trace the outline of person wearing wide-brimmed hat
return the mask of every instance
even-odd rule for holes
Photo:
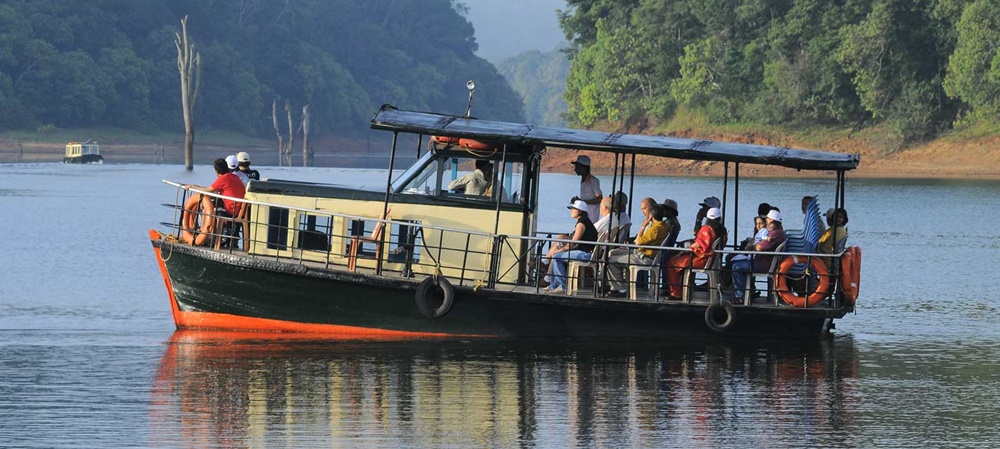
[[[731,268],[736,300],[743,298],[748,272],[766,272],[770,267],[773,255],[756,254],[750,259],[734,261]],[[766,221],[767,235],[763,237],[761,241],[754,246],[754,251],[761,252],[774,252],[787,238],[782,226],[782,215],[780,211],[773,209],[767,214]]]
[[[582,199],[588,206],[588,212],[590,216],[596,218],[599,214],[599,207],[603,194],[601,190],[599,179],[591,174],[591,160],[589,156],[584,155],[580,155],[572,163],[576,174],[581,176],[580,194],[572,198],[571,203]]]
[[[574,242],[565,245],[552,255],[551,268],[551,283],[545,292],[552,293],[564,293],[567,284],[566,275],[569,260],[589,260],[595,244],[598,238],[598,232],[589,218],[587,204],[581,200],[577,200],[567,207],[570,211],[571,217],[577,219],[573,234],[570,238]]]

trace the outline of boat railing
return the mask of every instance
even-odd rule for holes
[[[417,278],[440,274],[459,286],[542,294],[545,275],[545,248],[557,243],[572,244],[574,240],[551,237],[551,233],[540,233],[535,236],[508,235],[439,226],[411,220],[376,217],[229,197],[192,188],[184,189],[182,184],[163,180],[177,189],[175,204],[163,204],[173,209],[173,221],[160,223],[172,230],[175,237],[181,237],[185,202],[192,193],[241,203],[252,211],[244,217],[212,217],[217,222],[208,239],[211,249],[252,258],[288,262],[397,278]],[[694,255],[689,248],[602,242],[595,244],[602,256],[594,258],[588,269],[566,273],[576,286],[571,296],[605,300],[628,300],[670,303],[659,293],[669,291],[667,270],[679,269],[685,289],[691,289],[680,303],[703,303],[734,299],[732,291],[724,286],[728,271],[722,260],[739,255],[768,255],[781,259],[797,257],[795,267],[810,267],[813,260],[832,261],[833,268],[843,254],[795,253],[757,253],[749,251],[719,249],[716,263],[700,269],[712,284],[701,290],[693,281],[694,273],[672,266],[671,260],[684,260],[676,255]],[[841,308],[843,303],[838,287],[839,273],[829,273],[816,280],[816,273],[793,268],[789,277],[797,277],[802,285],[781,291],[769,281],[764,298],[738,303],[747,307],[774,307],[783,305],[781,294],[798,294],[797,290],[810,291],[818,281],[828,283],[820,301],[812,294],[806,301],[809,308]],[[630,252],[639,248],[657,251],[658,257],[649,265],[610,263],[612,251],[624,249]],[[623,270],[622,278],[629,291],[628,299],[610,298],[606,288],[609,270]],[[202,209],[196,206],[190,213],[204,219]]]

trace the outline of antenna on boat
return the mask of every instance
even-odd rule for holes
[[[472,79],[466,82],[466,86],[469,92],[467,111],[464,117],[471,117],[471,105],[475,88],[475,83]]]

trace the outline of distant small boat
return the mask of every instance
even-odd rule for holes
[[[76,142],[71,142],[66,145],[64,163],[76,163],[103,164],[104,160],[100,153],[99,145],[89,139],[84,143]]]

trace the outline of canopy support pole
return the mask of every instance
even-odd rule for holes
[[[384,219],[388,219],[388,213],[389,201],[391,193],[392,183],[392,174],[394,167],[394,163],[396,152],[398,136],[398,132],[394,132],[393,134],[387,178],[387,183],[384,200],[382,217]],[[382,275],[384,245],[379,244],[378,247],[376,274]],[[391,235],[391,228],[387,231],[382,233],[382,239],[387,235]]]
[[[739,189],[739,181],[740,163],[735,161],[734,166],[734,213],[733,234],[734,240],[733,244],[734,248],[738,245],[738,233]]]

